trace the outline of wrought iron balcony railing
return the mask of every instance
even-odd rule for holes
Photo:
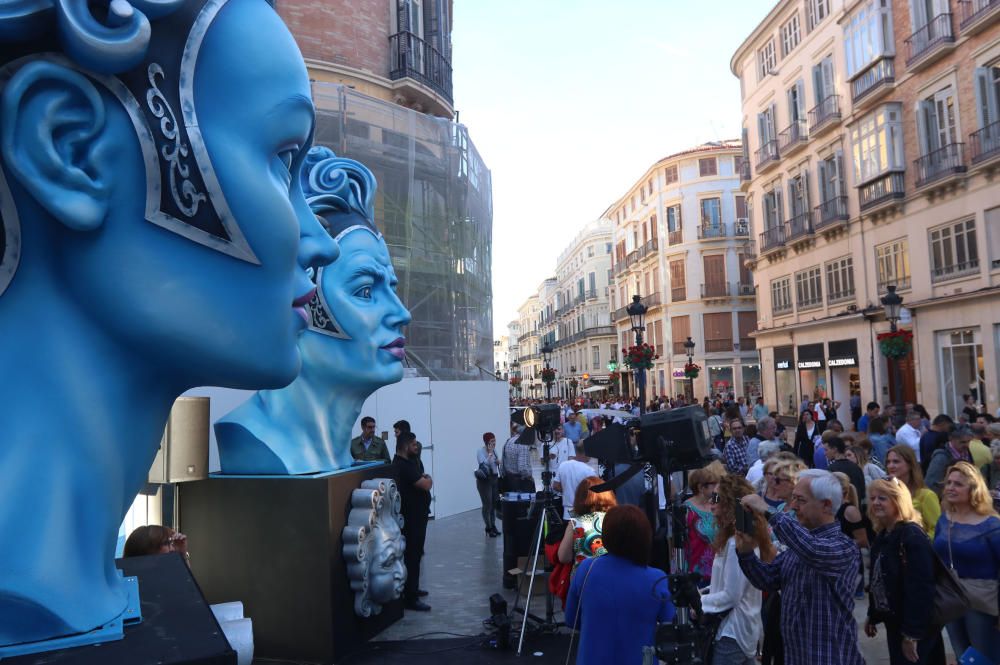
[[[947,43],[953,43],[955,39],[952,23],[952,13],[942,13],[929,20],[928,23],[905,40],[908,50],[907,66],[911,66],[927,57],[939,47]]]
[[[889,86],[895,83],[894,56],[882,56],[851,81],[852,100],[855,104],[883,86]]]
[[[808,140],[808,130],[806,121],[802,118],[793,122],[791,125],[780,132],[778,138],[779,145],[778,148],[779,154],[787,154],[806,144]]]
[[[849,219],[848,208],[848,200],[846,196],[838,196],[822,202],[813,209],[816,214],[815,227],[818,230],[837,222],[846,221]]]
[[[682,240],[682,232],[679,228],[677,231],[668,231],[668,244],[672,246],[673,245],[681,244]]]
[[[779,224],[760,233],[760,249],[762,253],[784,246],[786,239],[785,225]]]
[[[715,224],[699,225],[697,228],[697,237],[700,239],[710,239],[723,238],[727,237],[727,227],[723,224]]]
[[[814,231],[812,221],[812,211],[805,211],[789,219],[787,223],[787,240],[792,241],[811,235]]]
[[[871,181],[859,186],[859,203],[862,211],[868,210],[894,199],[901,199],[905,197],[905,190],[904,173],[900,171],[887,173]]]
[[[722,281],[715,281],[701,284],[701,298],[717,298],[728,297],[730,293],[729,283]]]
[[[809,131],[814,134],[822,129],[830,126],[841,119],[841,112],[840,108],[839,95],[834,94],[828,96],[813,108],[809,112]]]
[[[736,219],[733,229],[734,236],[739,237],[748,237],[750,232],[749,227],[749,222],[748,218],[742,217]]]
[[[962,262],[954,262],[944,265],[932,267],[932,282],[937,282],[953,278],[975,273],[979,271],[979,260],[977,258]]]
[[[452,67],[449,61],[432,45],[410,32],[400,32],[390,36],[390,65],[389,78],[393,80],[404,78],[411,78],[426,85],[446,99],[449,104],[453,104]]]
[[[970,134],[970,156],[972,164],[979,164],[994,158],[1000,157],[1000,119]]]
[[[760,148],[755,151],[756,165],[758,169],[763,169],[778,161],[779,157],[778,141],[775,138],[762,144]]]
[[[913,161],[916,169],[916,186],[921,187],[950,176],[966,172],[967,168],[964,159],[964,143],[951,143],[924,155]]]
[[[993,20],[1000,17],[1000,0],[958,0],[961,8],[960,28],[963,33],[981,30]]]

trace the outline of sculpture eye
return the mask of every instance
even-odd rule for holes
[[[354,295],[360,298],[367,299],[371,299],[372,293],[372,286],[366,286],[357,290]]]

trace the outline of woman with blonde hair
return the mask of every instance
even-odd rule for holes
[[[920,464],[917,460],[913,450],[909,445],[901,444],[889,449],[886,454],[886,469],[889,475],[896,478],[907,486],[911,496],[914,508],[921,517],[920,524],[929,537],[933,540],[935,533],[935,527],[941,514],[941,508],[937,495],[926,486]]]
[[[848,446],[846,453],[846,458],[850,461],[855,463],[858,467],[862,469],[865,479],[866,485],[871,482],[877,479],[884,479],[887,475],[885,471],[871,461],[869,453],[864,447],[857,445]]]
[[[936,663],[942,654],[939,630],[935,631],[931,624],[934,600],[933,552],[929,541],[920,524],[920,515],[914,510],[909,490],[905,484],[894,478],[873,480],[867,487],[869,516],[876,533],[870,552],[870,587],[868,617],[864,627],[867,636],[875,637],[879,622],[886,626],[890,665],[902,665]]]
[[[721,478],[712,511],[716,518],[717,532],[712,546],[715,554],[708,593],[701,598],[703,612],[714,614],[727,612],[716,632],[711,665],[755,665],[756,646],[762,634],[761,592],[752,585],[741,571],[736,550],[735,538],[737,510],[743,511],[740,498],[754,493],[753,488],[745,479],[735,475],[728,475]],[[753,518],[756,553],[763,561],[770,562],[775,558],[775,549],[771,542],[766,521],[762,515],[748,512]]]
[[[962,461],[950,466],[945,475],[942,507],[944,511],[937,524],[933,547],[944,563],[956,572],[969,597],[970,604],[969,611],[962,617],[950,623],[946,627],[954,652],[960,655],[971,646],[984,655],[989,663],[1000,663],[1000,599],[997,594],[1000,577],[1000,518],[994,510],[991,496],[979,471],[970,463]]]
[[[685,556],[690,571],[700,575],[700,586],[706,586],[710,580],[714,555],[712,544],[716,536],[716,523],[712,510],[711,501],[717,490],[721,479],[726,475],[725,469],[718,461],[691,472],[688,479],[689,486],[694,495],[683,504],[688,508],[686,519],[687,539],[685,547]]]

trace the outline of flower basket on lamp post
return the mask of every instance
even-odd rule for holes
[[[685,364],[684,369],[684,374],[685,378],[692,379],[696,379],[699,375],[701,368],[698,364],[691,362]]]
[[[635,371],[652,369],[653,365],[653,361],[659,358],[654,349],[648,344],[644,343],[622,349],[623,359],[626,366],[631,370]]]
[[[550,386],[554,383],[556,376],[557,370],[550,367],[542,368],[541,372],[540,377],[542,381],[546,386]]]
[[[897,330],[878,334],[877,339],[882,355],[888,358],[898,360],[904,358],[909,355],[912,350],[913,342],[913,334],[908,330]]]

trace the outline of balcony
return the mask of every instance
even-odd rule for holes
[[[733,229],[733,233],[734,237],[749,237],[750,232],[749,225],[749,219],[744,217],[736,219]]]
[[[1000,0],[958,0],[961,8],[960,29],[963,34],[974,35],[995,23],[1000,16]]]
[[[815,226],[816,230],[821,230],[842,222],[846,222],[849,220],[848,205],[848,200],[846,196],[839,196],[826,201],[824,201],[814,208],[815,218]]]
[[[637,261],[641,261],[650,256],[655,256],[658,250],[658,238],[652,238],[643,244],[643,246],[638,249],[638,256]]]
[[[672,287],[671,292],[671,302],[678,302],[687,300],[686,289],[686,285]]]
[[[823,306],[823,298],[819,295],[814,295],[800,298],[797,303],[797,309],[800,311],[815,309]]]
[[[952,23],[952,13],[943,13],[934,17],[923,27],[905,40],[908,50],[907,67],[912,71],[916,72],[936,61],[943,55],[949,52],[954,48],[955,38]]]
[[[812,211],[806,211],[789,219],[787,223],[787,231],[786,236],[788,242],[793,243],[803,240],[813,235],[814,231],[812,220]]]
[[[905,190],[904,173],[900,171],[887,173],[858,187],[860,210],[864,212],[871,212],[890,205],[895,205],[905,197]]]
[[[585,295],[586,300],[592,300],[598,298],[598,293],[596,289],[588,289]]]
[[[677,231],[668,231],[668,245],[672,246],[682,243],[682,232],[679,228]]]
[[[809,131],[812,136],[816,136],[836,126],[839,122],[841,118],[841,112],[839,99],[840,95],[830,95],[823,100],[808,112],[809,120]]]
[[[720,282],[701,283],[701,299],[722,298],[728,298],[730,295],[729,283],[722,281]]]
[[[664,304],[660,292],[655,292],[653,293],[642,297],[642,303],[648,308],[658,307]]]
[[[973,166],[980,166],[1000,159],[1000,120],[970,134],[970,158]]]
[[[936,183],[940,184],[963,174],[968,170],[964,160],[964,143],[952,143],[924,155],[914,161],[916,172],[916,187],[921,188]]]
[[[895,81],[894,56],[882,56],[851,80],[852,101],[856,111],[862,102],[867,103],[879,98],[882,92],[886,92],[894,87]]]
[[[827,299],[829,304],[841,303],[855,299],[855,291],[853,287],[839,292],[829,292]]]
[[[755,262],[758,256],[756,242],[750,239],[743,245],[744,262],[745,264]]]
[[[697,228],[697,236],[699,240],[710,240],[723,238],[727,238],[727,227],[721,223],[719,224],[715,224],[699,225]]]
[[[785,226],[781,224],[775,226],[766,230],[759,235],[760,241],[760,250],[762,255],[767,252],[775,250],[784,247],[786,241]]]
[[[738,297],[748,297],[752,298],[756,296],[754,284],[750,283],[737,282],[734,284],[735,288],[735,292]]]
[[[748,154],[745,154],[742,162],[740,168],[740,178],[742,182],[749,182],[751,179],[751,169]]]
[[[756,164],[758,172],[762,173],[778,163],[779,157],[778,140],[771,140],[766,142],[755,152]]]
[[[945,265],[932,267],[932,282],[935,283],[959,277],[971,275],[979,272],[979,263],[978,259],[972,259],[962,262],[955,262]]]
[[[787,157],[802,148],[808,143],[808,130],[806,122],[803,118],[793,122],[791,125],[780,132],[778,138],[778,153]]]
[[[449,106],[453,104],[452,69],[450,62],[432,45],[410,32],[400,32],[390,36],[390,65],[389,78],[395,81],[406,78],[412,79],[426,86],[446,100]]]

